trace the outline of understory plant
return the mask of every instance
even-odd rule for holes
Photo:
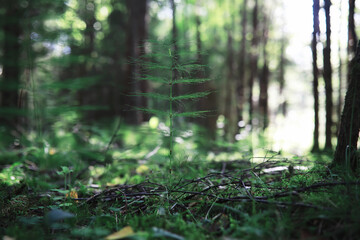
[[[166,42],[160,43],[157,41],[148,41],[145,47],[151,51],[142,55],[140,59],[136,59],[134,64],[138,65],[141,71],[138,81],[145,81],[155,88],[159,90],[155,92],[145,92],[135,93],[136,97],[144,97],[148,99],[149,105],[145,107],[136,107],[136,109],[158,117],[164,119],[168,122],[169,131],[163,134],[169,137],[169,156],[170,174],[172,170],[172,163],[174,159],[174,150],[175,138],[179,127],[176,123],[181,122],[175,120],[187,117],[195,118],[198,117],[204,117],[208,110],[199,110],[190,103],[198,100],[206,96],[212,92],[208,91],[201,91],[199,86],[203,83],[212,79],[197,76],[205,76],[198,73],[204,73],[206,67],[191,59],[199,53],[191,52],[178,52],[174,42]]]

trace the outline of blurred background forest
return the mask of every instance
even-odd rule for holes
[[[0,235],[7,239],[102,239],[122,239],[131,236],[135,239],[358,239],[360,235],[359,173],[360,85],[360,50],[355,52],[360,21],[359,1],[350,0],[81,0],[0,0]]]
[[[313,1],[259,0],[170,0],[166,1],[148,0],[68,0],[64,1],[36,0],[5,0],[0,3],[0,120],[1,149],[5,150],[11,145],[15,148],[24,135],[29,141],[39,136],[63,136],[70,132],[75,133],[87,125],[101,123],[112,124],[119,118],[122,124],[139,126],[149,122],[160,128],[167,119],[157,119],[150,114],[134,110],[134,108],[164,108],[158,101],[134,95],[134,93],[163,92],[162,85],[145,81],[142,77],[148,74],[144,68],[133,61],[147,54],[153,54],[149,61],[160,64],[166,60],[156,55],[155,42],[170,41],[175,54],[187,51],[187,55],[177,55],[178,61],[201,64],[206,66],[200,77],[212,79],[192,87],[201,91],[213,91],[210,95],[200,100],[187,102],[181,108],[193,110],[211,110],[203,119],[180,119],[177,124],[191,123],[200,125],[200,131],[207,144],[217,141],[235,143],[251,139],[251,149],[260,144],[257,136],[264,136],[267,140],[266,147],[276,151],[285,150],[295,154],[303,154],[309,150],[332,149],[336,146],[336,138],[343,101],[348,82],[349,61],[354,55],[357,39],[355,26],[359,19],[354,0]],[[188,93],[191,87],[179,84],[173,91],[177,95]]]

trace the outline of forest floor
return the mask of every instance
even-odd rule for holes
[[[331,155],[321,154],[299,157],[266,150],[262,157],[255,157],[254,151],[246,150],[245,144],[215,144],[212,148],[202,152],[196,150],[202,140],[196,141],[184,134],[178,141],[174,160],[170,163],[167,157],[168,151],[160,143],[166,142],[166,138],[148,128],[123,127],[116,130],[116,134],[93,127],[65,128],[61,126],[51,134],[43,134],[41,138],[30,135],[13,143],[11,148],[3,149],[0,155],[0,236],[5,239],[215,239],[358,239],[360,235],[360,194],[358,176],[328,167],[331,162]]]

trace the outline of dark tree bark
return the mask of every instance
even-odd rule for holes
[[[356,53],[355,57],[352,62],[352,68],[350,82],[345,98],[345,102],[342,114],[340,128],[339,132],[337,145],[333,161],[333,164],[338,165],[342,165],[347,167],[351,167],[352,170],[355,170],[357,166],[358,157],[356,153],[357,149],[357,143],[359,138],[360,124],[360,41]]]
[[[243,3],[242,8],[240,12],[241,18],[241,26],[242,30],[241,35],[242,36],[241,41],[240,49],[239,62],[238,71],[239,69],[239,78],[237,86],[237,105],[238,121],[243,121],[243,111],[245,100],[245,81],[246,73],[245,75],[246,65],[246,61],[245,63],[246,55],[246,47],[247,19],[247,0],[244,0]]]
[[[265,17],[264,15],[263,24],[263,66],[260,78],[260,85],[259,108],[262,119],[262,126],[264,130],[267,128],[269,122],[268,113],[268,95],[269,75],[270,73],[268,65],[267,53],[266,46],[267,48],[268,36],[268,23],[266,15]]]
[[[231,33],[232,31],[228,29],[227,44],[227,59],[226,63],[228,70],[227,78],[225,85],[225,109],[224,113],[225,121],[225,134],[226,140],[230,142],[234,142],[235,138],[236,130],[236,111],[234,91],[234,87],[235,79],[234,74],[235,70],[233,42],[233,38]]]
[[[340,36],[338,40],[338,56],[339,62],[338,69],[338,80],[339,84],[338,91],[338,96],[336,108],[336,132],[332,134],[335,134],[335,138],[338,135],[340,126],[341,114],[342,107],[343,103],[343,97],[342,93],[343,83],[342,77],[343,79],[343,61],[341,51],[342,50],[341,45],[341,33],[340,35],[341,29],[339,29],[338,35]],[[342,10],[341,8],[340,11]]]
[[[331,0],[325,0],[325,4],[324,9],[325,7],[326,27],[326,44],[323,50],[324,70],[325,91],[326,101],[325,105],[326,111],[326,115],[325,138],[325,149],[332,149],[332,145],[331,141],[332,137],[332,129],[333,123],[332,119],[333,113],[333,100],[332,77],[331,54],[331,33],[330,14]]]
[[[197,106],[197,111],[212,111],[204,118],[198,118],[196,122],[204,129],[201,133],[205,138],[206,142],[200,145],[204,148],[211,148],[212,144],[208,140],[214,141],[216,137],[216,123],[218,115],[216,111],[217,105],[215,89],[212,85],[210,81],[208,81],[196,87],[198,92],[207,91],[212,91],[207,97],[199,99],[199,103]],[[197,64],[202,65],[204,64],[202,54],[202,45],[200,29],[201,21],[200,17],[197,15],[195,19],[196,21],[196,35],[197,57]],[[205,71],[199,71],[195,74],[197,78],[205,78]]]
[[[133,61],[135,59],[139,59],[144,52],[144,45],[146,38],[147,34],[146,27],[147,5],[147,0],[139,0],[135,1],[131,0],[127,0],[126,2],[129,15],[128,40],[127,41],[128,49],[127,56],[130,61]],[[138,64],[129,64],[127,70],[127,79],[125,85],[123,101],[124,106],[128,106],[123,113],[127,122],[131,124],[140,124],[143,119],[143,113],[140,111],[130,111],[129,107],[147,107],[146,98],[136,97],[130,97],[127,95],[136,93],[140,91],[146,92],[148,87],[144,81],[140,82],[136,80],[142,75],[141,68]]]
[[[320,33],[319,22],[319,0],[313,0],[313,29],[311,47],[312,51],[313,65],[313,85],[314,107],[314,125],[313,142],[313,146],[312,151],[314,152],[318,152],[319,150],[319,103],[318,80],[318,76],[319,72],[317,62],[317,46],[318,38]]]
[[[248,83],[248,89],[249,93],[248,97],[249,111],[249,122],[252,126],[253,114],[254,107],[253,104],[253,88],[254,82],[257,77],[258,68],[257,63],[258,65],[258,0],[255,0],[255,1],[252,13],[252,33],[253,33],[251,45],[250,68],[250,75]]]
[[[356,48],[357,40],[357,35],[355,29],[355,22],[354,18],[355,8],[355,0],[349,0],[349,6],[348,25],[348,49],[347,47],[348,55],[348,72],[347,76],[348,84],[350,83],[350,78],[351,62],[349,62],[354,56]]]
[[[279,71],[279,95],[283,98],[281,104],[280,102],[279,110],[283,116],[286,116],[287,112],[287,101],[284,95],[285,81],[285,70],[286,60],[285,56],[286,44],[286,40],[284,30],[281,31],[283,31],[283,35],[280,42],[280,52]]]
[[[336,134],[338,134],[340,125],[341,114],[341,110],[343,102],[342,91],[343,84],[342,79],[342,65],[341,48],[339,43],[338,53],[339,55],[339,64],[338,69],[339,67],[338,74],[339,83],[338,94],[338,98],[336,111],[337,117],[337,129]]]
[[[103,41],[104,46],[103,50],[102,55],[106,56],[111,59],[111,63],[107,65],[104,70],[105,74],[103,81],[107,83],[106,90],[107,94],[104,94],[104,97],[108,99],[108,104],[106,104],[110,106],[110,110],[107,117],[111,117],[120,116],[122,113],[123,105],[121,104],[123,99],[120,93],[124,92],[123,85],[125,81],[124,77],[125,75],[123,67],[125,65],[126,59],[125,53],[126,49],[126,17],[123,10],[121,10],[114,3],[112,4],[113,10],[107,19],[109,26],[109,33],[105,37]]]
[[[96,74],[94,65],[90,59],[92,54],[95,50],[95,30],[93,26],[96,21],[95,14],[96,6],[93,0],[86,0],[80,1],[79,14],[80,18],[86,23],[86,27],[83,34],[84,38],[84,44],[79,48],[79,52],[82,56],[86,57],[86,60],[80,63],[78,67],[78,76],[83,77],[91,77]],[[100,105],[98,99],[102,99],[99,95],[100,91],[98,91],[99,87],[97,85],[85,88],[78,91],[77,94],[78,101],[81,106],[90,105]],[[93,120],[100,116],[96,111],[91,111],[86,113],[86,120]]]
[[[3,28],[4,32],[3,60],[3,71],[0,88],[1,92],[1,98],[0,107],[7,109],[13,109],[18,108],[20,79],[21,70],[20,57],[21,46],[20,45],[19,40],[21,32],[20,13],[20,8],[19,4],[17,0],[16,0],[7,6],[4,18]],[[10,114],[7,116],[0,116],[0,124],[11,128],[15,127],[19,120],[18,116],[10,116]]]

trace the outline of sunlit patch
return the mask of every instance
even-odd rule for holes
[[[159,118],[154,116],[150,118],[149,123],[149,127],[152,129],[156,129],[158,127],[159,123]]]
[[[133,145],[137,144],[137,139],[135,134],[131,131],[128,131],[124,133],[124,143],[127,145]]]
[[[161,148],[158,152],[160,155],[164,155],[165,156],[169,155],[169,150],[165,148]]]
[[[74,31],[72,34],[73,38],[77,41],[80,42],[84,39],[82,34],[80,34],[82,33],[78,31]]]
[[[126,183],[126,181],[128,178],[128,176],[123,178],[117,177],[112,179],[110,182],[106,183],[107,186],[113,186]]]
[[[8,168],[3,169],[0,173],[0,182],[6,183],[10,185],[19,183],[20,181],[24,179],[24,173],[22,167],[23,166],[22,163],[18,162],[13,164]]]
[[[304,171],[309,169],[309,167],[307,166],[294,166],[294,169],[299,170],[300,170]]]
[[[45,154],[49,154],[50,145],[49,144],[47,141],[44,141],[44,146],[45,144],[44,148],[44,152]]]
[[[102,142],[100,140],[94,137],[93,137],[89,139],[89,143],[93,145],[98,145]]]
[[[187,138],[193,136],[193,131],[192,130],[188,130],[184,132],[183,132],[181,136],[184,138]]]
[[[169,136],[170,134],[170,129],[169,127],[164,124],[166,123],[160,122],[158,127],[160,131],[162,131],[164,135],[165,136]]]
[[[86,6],[87,10],[90,11],[94,11],[95,9],[95,5],[94,4],[90,2],[91,3],[87,3]]]
[[[159,20],[164,20],[173,18],[172,17],[172,10],[169,8],[163,8],[159,10],[158,15]]]
[[[101,21],[105,20],[108,16],[109,15],[109,11],[107,7],[106,6],[102,6],[104,7],[101,7],[98,14],[97,15],[97,19],[101,20]]]
[[[136,168],[136,173],[139,174],[143,174],[149,171],[149,167],[148,167],[145,165],[141,165]]]
[[[245,121],[242,120],[238,122],[238,126],[241,128],[245,127]]]
[[[277,166],[279,167],[267,168],[269,169],[264,169],[263,172],[268,173],[275,172],[284,171],[288,169],[288,167],[284,166]]]
[[[77,8],[78,6],[77,0],[69,0],[65,1],[65,4],[70,7],[73,8]]]
[[[89,166],[90,175],[93,177],[97,178],[104,174],[105,172],[105,167],[93,166]]]
[[[175,140],[175,142],[180,144],[184,143],[184,139],[180,137],[176,137]]]
[[[206,158],[208,161],[214,161],[214,160],[216,156],[214,152],[209,152]]]
[[[83,21],[79,19],[77,19],[73,22],[72,26],[74,29],[85,30],[86,28],[86,23]]]
[[[56,149],[54,148],[50,148],[49,151],[49,155],[54,155],[56,153]]]
[[[225,117],[223,115],[219,115],[219,116],[216,123],[218,129],[219,128],[224,128],[225,124]]]
[[[119,151],[114,151],[112,154],[112,158],[116,160],[119,159],[121,159],[122,155],[123,154]]]
[[[100,31],[102,27],[101,23],[97,21],[97,22],[94,23],[93,26],[96,31]]]

